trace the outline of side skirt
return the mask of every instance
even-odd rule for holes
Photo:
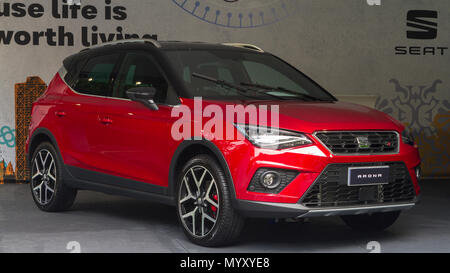
[[[64,165],[63,172],[63,180],[70,186],[77,189],[96,191],[108,194],[125,196],[133,198],[152,201],[169,205],[175,205],[174,197],[169,195],[166,187],[159,186],[110,175],[68,165]]]

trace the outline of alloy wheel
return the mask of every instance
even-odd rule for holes
[[[34,159],[31,173],[32,175],[31,184],[32,182],[32,190],[35,198],[40,205],[47,205],[52,199],[54,195],[57,177],[55,161],[52,155],[49,151],[44,149],[45,150],[40,150]]]
[[[192,166],[185,174],[181,182],[178,195],[179,215],[184,226],[194,237],[205,237],[212,231],[215,226],[219,213],[219,193],[217,183],[209,170],[202,166]]]

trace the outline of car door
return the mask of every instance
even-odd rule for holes
[[[109,124],[103,124],[103,134],[107,137],[103,139],[101,151],[102,157],[107,172],[114,175],[133,180],[160,186],[167,186],[169,167],[172,156],[177,146],[171,137],[171,127],[176,118],[171,117],[172,107],[169,102],[178,99],[159,66],[151,55],[146,52],[131,52],[126,55],[117,80],[115,84],[115,89],[112,97],[106,99],[99,118],[109,120]],[[126,94],[127,90],[134,87],[154,87],[157,91],[154,101],[158,104],[159,110],[152,110],[141,103],[129,100]]]
[[[68,88],[65,95],[62,100],[61,108],[56,114],[60,119],[65,135],[63,139],[65,150],[65,163],[72,166],[96,171],[101,170],[104,163],[101,159],[101,152],[100,148],[105,136],[101,129],[105,121],[100,119],[99,114],[102,110],[106,96],[112,94],[112,88],[115,74],[119,66],[120,56],[119,52],[92,57],[87,59],[71,88]]]

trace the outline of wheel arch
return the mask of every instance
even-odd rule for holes
[[[30,164],[31,157],[32,157],[35,150],[39,145],[40,143],[47,142],[51,143],[55,148],[59,156],[62,158],[57,141],[53,134],[46,128],[39,128],[35,130],[30,138],[30,142],[29,143],[27,157],[27,164]]]
[[[213,143],[205,139],[201,140],[186,140],[181,143],[176,150],[172,158],[169,170],[168,194],[175,197],[175,193],[177,182],[177,175],[181,170],[185,163],[195,155],[203,154],[207,154],[215,158],[224,171],[226,176],[228,185],[232,192],[233,202],[236,200],[236,193],[233,180],[228,164],[219,148]]]

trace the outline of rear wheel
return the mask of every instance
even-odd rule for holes
[[[187,162],[184,167],[178,180],[177,205],[178,218],[187,237],[194,243],[205,246],[218,246],[233,243],[238,237],[243,225],[243,218],[233,209],[232,204],[231,189],[229,188],[223,171],[214,158],[207,155],[199,155]]]
[[[31,178],[30,185],[33,198],[36,204],[41,210],[51,212],[63,211],[69,209],[74,202],[77,192],[78,191],[65,185],[62,179],[62,161],[60,159],[56,150],[51,143],[45,142],[37,147],[33,154],[31,165]]]
[[[353,229],[364,232],[379,232],[384,230],[388,228],[395,223],[399,216],[401,212],[399,211],[394,211],[392,212],[386,212],[369,214],[341,216],[342,220],[350,227]]]

